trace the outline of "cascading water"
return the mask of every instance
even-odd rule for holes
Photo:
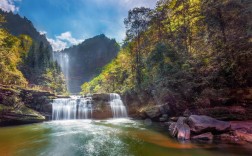
[[[54,52],[53,55],[54,60],[57,61],[60,66],[62,71],[64,75],[66,80],[67,88],[69,90],[70,79],[69,72],[69,55],[66,53],[58,52]]]
[[[119,95],[115,93],[111,93],[110,96],[110,103],[109,101],[111,109],[114,119],[115,118],[123,118],[128,117],[126,108],[121,99],[120,95]]]
[[[54,99],[53,103],[52,104],[52,119],[55,120],[62,120],[81,119],[85,119],[92,118],[92,98],[90,97],[83,98],[79,96],[73,96],[70,98],[62,98]]]

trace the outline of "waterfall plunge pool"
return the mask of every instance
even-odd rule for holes
[[[136,121],[128,119],[110,119],[108,120],[69,120],[53,121],[35,124],[0,128],[0,155],[7,156],[25,156],[29,155],[50,156],[165,156],[169,155],[174,156],[222,156],[231,155],[233,156],[252,155],[251,145],[239,145],[217,144],[210,143],[210,144],[179,143],[168,136],[168,133],[162,128],[154,123],[146,125],[144,121]]]

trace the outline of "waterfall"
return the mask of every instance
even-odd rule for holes
[[[90,97],[83,98],[79,96],[71,96],[71,98],[62,98],[54,99],[53,103],[52,104],[52,119],[55,120],[61,120],[80,119],[85,119],[92,118],[92,98]]]
[[[120,95],[119,95],[115,93],[111,93],[110,96],[110,103],[109,101],[111,109],[114,119],[115,118],[121,118],[128,117],[126,108],[123,103],[121,99]]]
[[[57,52],[52,53],[55,55],[53,55],[55,62],[56,60],[58,64],[59,64],[64,75],[66,80],[67,88],[69,90],[70,79],[69,72],[69,55],[67,53]]]

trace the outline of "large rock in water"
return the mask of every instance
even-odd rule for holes
[[[186,118],[182,117],[179,117],[178,121],[176,122],[171,122],[167,123],[169,126],[169,132],[171,136],[176,137],[180,140],[189,140],[190,138],[190,128],[186,123]]]
[[[185,123],[186,119],[187,118],[181,117],[180,117],[177,122],[176,124],[178,135],[177,133],[177,138],[180,140],[189,140],[190,138],[190,127]]]
[[[227,131],[231,128],[231,124],[228,122],[221,121],[207,116],[191,115],[188,119],[188,123],[190,127],[192,132],[197,134],[207,132],[223,132]]]

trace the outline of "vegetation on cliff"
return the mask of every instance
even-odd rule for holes
[[[181,99],[185,102],[177,102],[173,107],[177,107],[184,111],[186,107],[208,107],[209,100],[220,97],[226,97],[225,91],[240,88],[248,88],[252,86],[251,69],[251,53],[252,49],[251,44],[251,1],[222,0],[220,1],[212,0],[208,1],[204,0],[160,0],[154,10],[143,8],[136,8],[129,11],[129,15],[125,20],[127,31],[127,36],[124,45],[116,59],[114,60],[104,68],[102,73],[91,81],[82,85],[82,93],[113,92],[117,92],[125,94],[128,92],[138,93],[145,92],[163,103],[174,103],[169,96],[176,97],[175,99]],[[226,100],[221,100],[217,102],[224,104]],[[184,104],[189,102],[189,105]]]
[[[52,53],[52,49],[49,43],[44,35],[40,35],[29,20],[11,12],[5,12],[0,10],[1,23],[0,30],[0,42],[1,46],[0,53],[1,57],[0,84],[5,85],[15,85],[25,87],[30,87],[42,90],[45,90],[60,94],[66,93],[66,87],[64,77],[59,66],[53,59]]]
[[[21,34],[17,36],[14,36],[1,26],[8,21],[0,14],[0,77],[0,125],[11,124],[19,124],[37,122],[44,121],[45,117],[38,112],[48,113],[52,109],[46,108],[49,101],[49,96],[55,95],[48,92],[59,93],[64,93],[64,81],[60,69],[56,63],[51,60],[50,51],[46,51],[43,46],[39,46],[38,50],[33,48],[36,47],[36,41],[27,35]],[[36,74],[36,78],[32,77]],[[42,41],[40,45],[43,45]]]
[[[73,93],[77,93],[81,91],[81,90],[80,86],[85,82],[89,81],[93,78],[101,73],[101,69],[112,60],[117,56],[119,50],[119,46],[115,40],[114,39],[110,39],[103,34],[87,39],[83,42],[78,45],[73,46],[69,48],[65,49],[60,52],[55,52],[55,56],[63,54],[64,53],[68,54],[69,58],[69,62],[68,66],[69,68],[68,75],[70,76],[68,80],[72,82],[69,85],[69,91]]]

